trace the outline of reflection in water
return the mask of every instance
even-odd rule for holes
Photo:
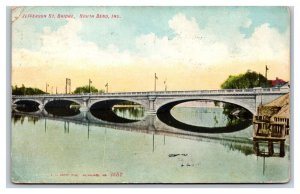
[[[230,118],[223,114],[223,109],[213,108],[198,108],[184,107],[186,108],[179,107],[175,107],[168,111],[166,110],[157,112],[157,116],[160,120],[168,125],[176,128],[185,130],[193,132],[204,133],[228,133],[242,130],[248,127],[252,124],[251,120],[239,118],[230,119]]]
[[[27,121],[34,124],[40,119],[38,117],[30,116],[22,115],[14,114],[13,112],[11,119],[12,117],[12,120],[13,124],[17,124],[15,123],[20,122],[22,124],[24,123],[25,119],[29,120]]]
[[[253,142],[253,148],[254,152],[257,157],[262,157],[263,159],[263,165],[262,163],[263,169],[262,168],[263,173],[261,174],[265,175],[266,167],[266,158],[273,157],[278,157],[282,158],[285,157],[285,140],[280,140],[254,139]]]
[[[134,103],[122,100],[109,100],[107,101],[94,103],[90,109],[90,111],[93,116],[103,121],[105,121],[115,123],[129,123],[136,122],[142,119],[144,115],[144,111],[141,107],[141,106],[134,104]]]
[[[105,121],[113,123],[131,123],[139,121],[140,120],[134,119],[130,119],[119,116],[113,111],[111,110],[103,110],[91,109],[90,111],[93,116],[103,121]]]
[[[239,118],[231,115],[224,114],[223,108],[217,107],[179,107],[175,106],[175,107],[171,109],[171,115],[177,120],[184,123],[191,125],[202,127],[208,127],[212,128],[231,126],[241,123],[242,121],[246,119]]]
[[[192,182],[197,183],[211,181],[220,183],[233,182],[275,182],[288,180],[289,174],[288,150],[280,157],[269,157],[267,161],[262,158],[256,156],[256,148],[251,140],[252,128],[248,127],[241,131],[233,131],[225,134],[207,133],[207,138],[199,133],[190,133],[188,128],[184,130],[177,130],[160,122],[154,114],[151,118],[153,127],[143,126],[147,117],[133,123],[126,123],[106,124],[88,116],[81,119],[71,117],[35,116],[21,116],[17,113],[12,115],[12,142],[12,165],[14,170],[12,174],[13,179],[18,181],[45,182],[87,182],[91,183],[116,182],[136,182],[140,183],[161,182]],[[207,122],[201,122],[207,127],[226,126],[222,115],[209,108],[201,117],[205,121],[205,117],[210,118]],[[123,109],[116,114],[132,119],[140,119],[145,115],[136,112],[129,116],[130,112]],[[193,115],[195,111],[190,109],[190,117],[187,116],[185,121],[192,124],[199,122]],[[94,174],[96,173],[109,175],[104,177],[83,177],[84,173]],[[123,177],[110,177],[110,173],[117,172],[123,172]],[[55,176],[55,174],[77,174],[77,177],[67,177]],[[260,149],[264,147],[266,151],[269,144],[259,145]],[[279,151],[275,144],[273,156]]]
[[[243,144],[239,144],[235,142],[236,143],[227,143],[229,142],[225,143],[225,142],[221,144],[223,145],[229,149],[231,151],[239,151],[245,155],[246,156],[254,154],[254,151],[252,146],[251,145]]]
[[[44,128],[46,134],[47,131],[47,119],[45,117],[44,122]]]
[[[70,122],[66,121],[64,123],[64,133],[69,133],[69,123]]]
[[[39,110],[39,106],[38,108],[39,104],[38,103],[34,101],[22,100],[23,101],[19,101],[15,103],[14,107],[17,111],[24,112],[35,112]]]
[[[65,100],[53,100],[55,101],[51,101],[46,104],[45,109],[48,113],[53,115],[54,116],[74,116],[80,113],[79,106],[74,106],[75,103],[71,101]]]
[[[144,111],[143,107],[113,107],[113,112],[118,116],[129,119],[134,120],[140,120],[144,118]]]

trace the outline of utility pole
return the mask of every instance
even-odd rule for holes
[[[91,88],[90,84],[93,82],[89,79],[89,93],[91,93]]]
[[[57,86],[56,89],[56,94],[58,94],[57,90]]]
[[[67,95],[69,89],[69,93],[71,93],[71,79],[67,78],[66,79],[65,92]]]
[[[269,69],[266,64],[265,69],[265,77],[267,80],[267,72]]]
[[[167,87],[166,82],[168,80],[165,80],[164,83],[165,87],[165,91],[167,91]]]
[[[65,88],[65,92],[67,95],[68,91],[68,87],[67,89],[68,83],[68,78],[66,78]]]
[[[46,85],[46,92],[47,94],[49,84],[47,82]]]
[[[159,78],[155,75],[157,74],[155,72],[154,79],[154,92],[156,92],[156,80]]]
[[[108,93],[108,84],[107,82],[105,86],[106,88],[106,93]]]

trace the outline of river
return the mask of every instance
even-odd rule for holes
[[[286,182],[289,178],[290,167],[289,150],[289,143],[285,141],[284,156],[276,157],[262,157],[255,153],[252,138],[252,125],[249,120],[237,119],[233,120],[223,113],[223,107],[192,107],[176,106],[171,111],[170,121],[166,121],[163,115],[147,115],[142,108],[134,107],[127,108],[123,107],[114,108],[111,114],[95,112],[80,113],[66,116],[36,113],[13,112],[11,121],[12,129],[12,181],[20,183],[165,183],[249,183]],[[117,115],[119,123],[111,123],[111,118]],[[268,148],[268,144],[260,146],[264,153]],[[274,145],[275,152],[279,150],[278,145]]]

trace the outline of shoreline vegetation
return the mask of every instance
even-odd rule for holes
[[[46,94],[50,94],[48,93],[47,93],[38,88],[29,87],[25,87],[22,83],[22,85],[23,86],[19,87],[16,85],[11,87],[12,91],[12,95],[31,95]]]

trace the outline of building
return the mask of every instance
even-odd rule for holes
[[[254,150],[257,156],[270,157],[284,157],[285,153],[284,148],[284,143],[286,138],[289,134],[290,126],[289,124],[290,120],[290,115],[289,94],[287,94],[267,104],[258,107],[257,114],[253,118],[253,136]],[[279,151],[277,154],[274,150],[274,148],[277,145],[279,145]]]
[[[275,138],[285,138],[285,136],[289,134],[289,125],[290,113],[289,98],[289,94],[287,94],[267,104],[258,107],[257,115],[255,115],[253,119],[254,127],[254,138],[264,137]]]
[[[277,77],[276,78],[275,80],[269,80],[270,84],[271,82],[271,87],[281,87],[288,83],[288,82],[281,79]]]

